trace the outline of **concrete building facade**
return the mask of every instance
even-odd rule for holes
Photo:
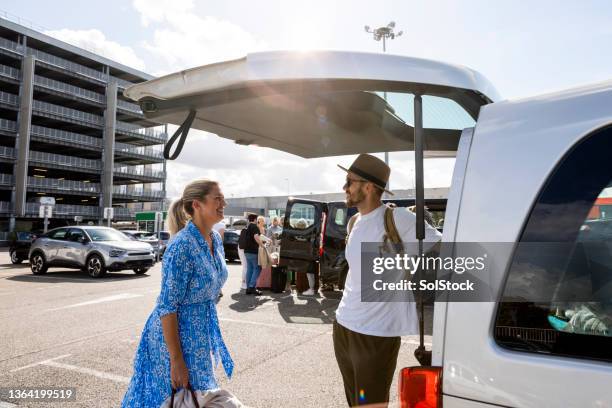
[[[50,226],[72,224],[77,215],[85,222],[103,223],[103,208],[114,207],[114,220],[131,220],[140,210],[164,210],[166,165],[163,155],[163,145],[167,139],[166,126],[146,120],[139,106],[123,97],[123,90],[129,85],[153,78],[149,75],[4,19],[0,19],[0,240],[8,231],[38,229],[42,225],[39,215],[40,197],[54,197],[56,202]]]

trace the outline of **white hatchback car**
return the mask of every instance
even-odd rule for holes
[[[402,407],[576,407],[612,407],[612,128],[612,81],[517,101],[502,101],[492,85],[480,74],[465,67],[401,56],[330,51],[326,52],[275,52],[251,54],[244,58],[191,69],[130,87],[125,95],[139,102],[147,117],[183,126],[170,143],[185,138],[190,127],[208,131],[241,144],[274,148],[308,158],[372,152],[417,150],[429,157],[456,157],[444,223],[443,242],[479,242],[495,256],[484,279],[494,295],[493,301],[436,302],[434,311],[432,366],[401,371],[400,402]],[[538,252],[524,253],[520,243],[561,242],[570,249],[554,258]],[[495,254],[496,243],[509,243],[509,251]],[[522,267],[527,259],[532,269]]]

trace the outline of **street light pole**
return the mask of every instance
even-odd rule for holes
[[[383,52],[386,53],[386,38],[393,39],[402,35],[404,31],[400,31],[397,33],[394,32],[395,22],[391,21],[387,26],[381,27],[374,29],[370,29],[370,27],[366,25],[365,27],[365,31],[372,34],[375,41],[382,41],[383,48]],[[389,152],[384,152],[384,159],[386,164],[389,165]],[[383,94],[385,102],[387,99],[387,95],[386,90]],[[387,187],[390,191],[390,182],[389,180]]]

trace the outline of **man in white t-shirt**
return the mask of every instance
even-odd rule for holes
[[[386,188],[391,169],[381,160],[368,154],[361,154],[348,169],[338,166],[348,173],[344,187],[348,207],[357,207],[358,213],[349,235],[345,251],[349,268],[341,301],[337,310],[333,330],[334,351],[342,375],[347,402],[351,406],[387,403],[400,345],[400,336],[418,334],[418,318],[415,302],[361,302],[361,242],[382,242],[385,231],[384,216],[386,207],[381,200],[385,191],[391,194]],[[416,216],[404,208],[396,208],[393,212],[396,229],[403,242],[416,242]],[[426,224],[425,251],[441,238],[436,229]]]
[[[213,225],[212,229],[220,234],[221,238],[222,242],[224,238],[224,234],[226,226],[226,225],[224,220],[221,221]]]

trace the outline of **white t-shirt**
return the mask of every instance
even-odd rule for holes
[[[385,206],[382,205],[375,210],[365,215],[358,215],[348,239],[345,252],[349,268],[344,288],[343,295],[336,313],[336,320],[343,326],[351,330],[362,334],[385,337],[391,337],[418,334],[418,318],[415,302],[361,302],[361,242],[382,242],[385,233],[384,220]],[[416,215],[404,208],[396,208],[393,212],[397,230],[403,242],[416,242]],[[425,236],[424,243],[431,243],[430,245],[424,244],[425,251],[431,248],[433,244],[441,239],[441,234],[434,228],[425,223]]]
[[[217,232],[220,233],[220,231],[225,229],[226,227],[226,225],[224,221],[223,220],[213,225],[212,229]]]

